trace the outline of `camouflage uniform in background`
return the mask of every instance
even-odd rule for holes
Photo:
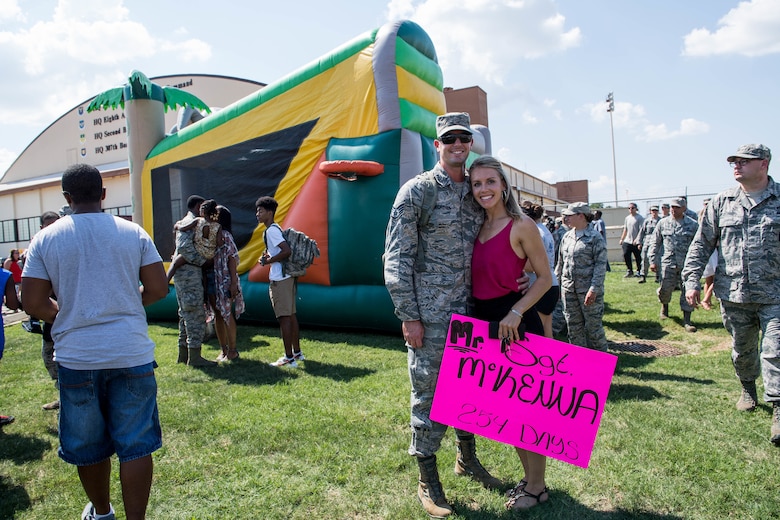
[[[656,265],[656,269],[660,268],[661,276],[661,284],[657,292],[659,300],[663,305],[668,305],[674,289],[681,289],[680,304],[682,312],[691,312],[695,309],[686,300],[685,291],[682,287],[682,270],[689,247],[698,229],[697,221],[686,216],[679,221],[672,215],[661,219],[656,227],[650,242],[648,254],[650,258],[650,263]]]
[[[651,263],[649,254],[650,244],[654,238],[653,234],[657,225],[661,219],[656,212],[655,219],[652,214],[645,219],[640,229],[638,240],[639,244],[641,244],[641,257],[642,265],[641,274],[643,278],[649,276],[650,276],[649,267]],[[655,274],[657,281],[659,278],[659,273]]]
[[[189,211],[186,216],[178,222],[175,241],[176,252],[184,257],[187,263],[177,269],[173,280],[178,303],[179,325],[178,343],[180,348],[200,349],[206,330],[206,317],[204,307],[204,295],[201,266],[207,261],[196,251],[193,238],[194,230],[180,231],[179,228],[189,225],[196,217]]]
[[[718,250],[718,263],[715,274],[714,293],[721,301],[722,322],[733,338],[732,359],[737,377],[742,381],[754,382],[763,371],[764,399],[770,403],[780,403],[780,187],[770,176],[766,191],[756,196],[754,206],[740,186],[722,192],[712,199],[705,209],[699,230],[690,248],[683,271],[686,290],[701,290],[700,278],[713,250]]]
[[[435,207],[426,226],[417,232],[426,187],[421,175],[404,184],[396,196],[387,229],[384,268],[385,283],[395,307],[395,314],[401,321],[420,320],[425,329],[422,349],[408,347],[408,365],[411,384],[411,423],[413,434],[409,455],[425,457],[435,454],[447,429],[446,425],[430,421],[430,411],[451,314],[468,314],[468,302],[471,297],[471,261],[473,246],[483,219],[483,212],[471,195],[468,179],[462,183],[455,183],[438,163],[433,170],[438,187]],[[419,247],[424,251],[423,265],[417,265]]]
[[[560,246],[560,257],[555,271],[560,283],[563,311],[566,321],[569,343],[605,352],[608,348],[602,321],[604,309],[604,282],[606,274],[607,254],[606,244],[597,230],[589,225],[578,236],[577,229],[571,229],[563,236]],[[596,301],[587,307],[584,302],[586,294],[591,288],[596,296]]]

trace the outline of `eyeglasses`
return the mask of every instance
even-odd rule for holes
[[[740,159],[740,160],[729,162],[730,167],[734,168],[737,167],[742,167],[751,162],[760,159]]]
[[[639,209],[635,206],[629,206],[629,209],[632,210],[636,210]]]
[[[472,142],[472,135],[468,134],[445,134],[439,138],[439,141],[444,144],[449,145],[455,143],[456,140],[460,140],[461,143],[466,144]]]

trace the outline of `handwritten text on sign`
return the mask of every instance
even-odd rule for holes
[[[583,467],[588,466],[617,359],[614,355],[579,347],[533,334],[526,334],[526,340],[512,344],[507,352],[501,353],[501,340],[489,338],[487,322],[454,313],[451,320],[430,417],[438,422]]]

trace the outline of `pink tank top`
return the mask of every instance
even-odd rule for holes
[[[510,243],[510,236],[513,220],[510,221],[501,232],[484,243],[480,242],[479,237],[475,241],[472,259],[472,289],[474,298],[485,300],[500,297],[518,291],[517,279],[522,275],[526,261],[517,256]]]

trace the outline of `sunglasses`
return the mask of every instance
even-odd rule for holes
[[[460,140],[461,143],[466,144],[472,142],[472,135],[468,134],[446,134],[438,138],[440,142],[446,145],[454,144],[456,140]]]

